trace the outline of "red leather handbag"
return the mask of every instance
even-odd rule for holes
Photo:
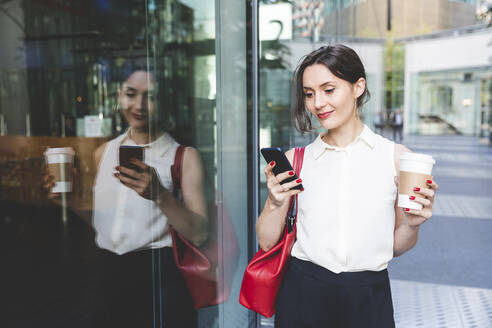
[[[209,238],[205,245],[198,248],[183,237],[171,226],[170,228],[173,245],[173,252],[175,263],[182,274],[191,296],[196,309],[225,302],[229,296],[233,277],[237,267],[239,250],[237,238],[231,221],[225,212],[220,219],[218,216],[216,203],[211,201],[208,205],[209,231]],[[176,152],[174,164],[171,168],[175,196],[179,196],[181,189],[182,165],[185,147],[180,145]]]
[[[286,219],[287,220],[283,237],[273,248],[266,252],[260,249],[255,255],[248,265],[244,273],[240,294],[239,302],[244,306],[266,317],[271,317],[275,312],[275,305],[278,291],[288,264],[292,248],[296,239],[297,201],[297,195],[291,198],[289,210]],[[293,165],[297,175],[300,177],[304,154],[304,147],[295,149]]]

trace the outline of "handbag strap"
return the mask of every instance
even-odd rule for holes
[[[304,153],[305,151],[305,147],[296,147],[295,150],[294,156],[294,160],[293,162],[295,171],[298,177],[300,177],[300,173],[302,169],[303,163]]]
[[[287,217],[287,225],[289,234],[293,229],[296,223],[297,219],[297,209],[298,195],[296,195],[291,197],[289,210]],[[305,147],[296,147],[294,153],[293,164],[296,174],[300,179],[300,174],[302,169]]]
[[[183,160],[184,151],[186,147],[182,145],[179,145],[176,151],[173,165],[171,167],[171,173],[173,185],[173,193],[175,197],[178,197],[181,189],[181,183]]]

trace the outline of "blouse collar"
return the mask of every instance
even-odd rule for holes
[[[338,151],[342,151],[356,144],[362,140],[369,148],[373,149],[375,145],[377,136],[371,129],[365,125],[362,131],[354,140],[354,141],[345,147],[339,147],[331,145],[323,141],[322,138],[323,133],[320,133],[313,143],[314,149],[314,158],[317,159],[327,150]]]
[[[157,151],[157,154],[162,157],[170,148],[173,143],[174,139],[165,131],[160,137],[153,141],[149,143],[145,144],[136,144],[134,140],[130,138],[130,129],[128,128],[125,132],[120,144],[126,143],[128,145],[137,146]]]

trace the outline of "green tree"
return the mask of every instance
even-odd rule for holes
[[[390,33],[388,33],[385,52],[385,76],[386,80],[385,91],[386,89],[385,101],[387,110],[391,110],[403,106],[404,96],[404,61],[405,57],[404,48],[404,44],[402,43],[395,42]]]
[[[386,32],[385,66],[386,80],[386,89],[385,101],[387,110],[391,111],[397,108],[402,108],[404,101],[404,92],[405,87],[404,83],[405,75],[405,48],[403,42],[398,42],[398,38],[403,35],[400,30],[398,22],[392,21],[393,30]],[[435,28],[424,23],[423,22],[415,31],[412,35],[419,35],[431,33],[435,30]]]

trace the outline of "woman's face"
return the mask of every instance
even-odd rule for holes
[[[119,100],[123,114],[131,128],[147,128],[155,113],[155,105],[153,100],[154,84],[154,80],[152,74],[144,71],[136,71],[130,75],[128,79],[125,81],[119,94]]]
[[[303,90],[305,97],[305,105],[308,111],[318,118],[321,125],[324,129],[335,129],[356,118],[357,114],[356,102],[358,97],[365,91],[365,79],[361,78],[353,84],[337,77],[323,64],[314,64],[305,69],[303,75]]]

